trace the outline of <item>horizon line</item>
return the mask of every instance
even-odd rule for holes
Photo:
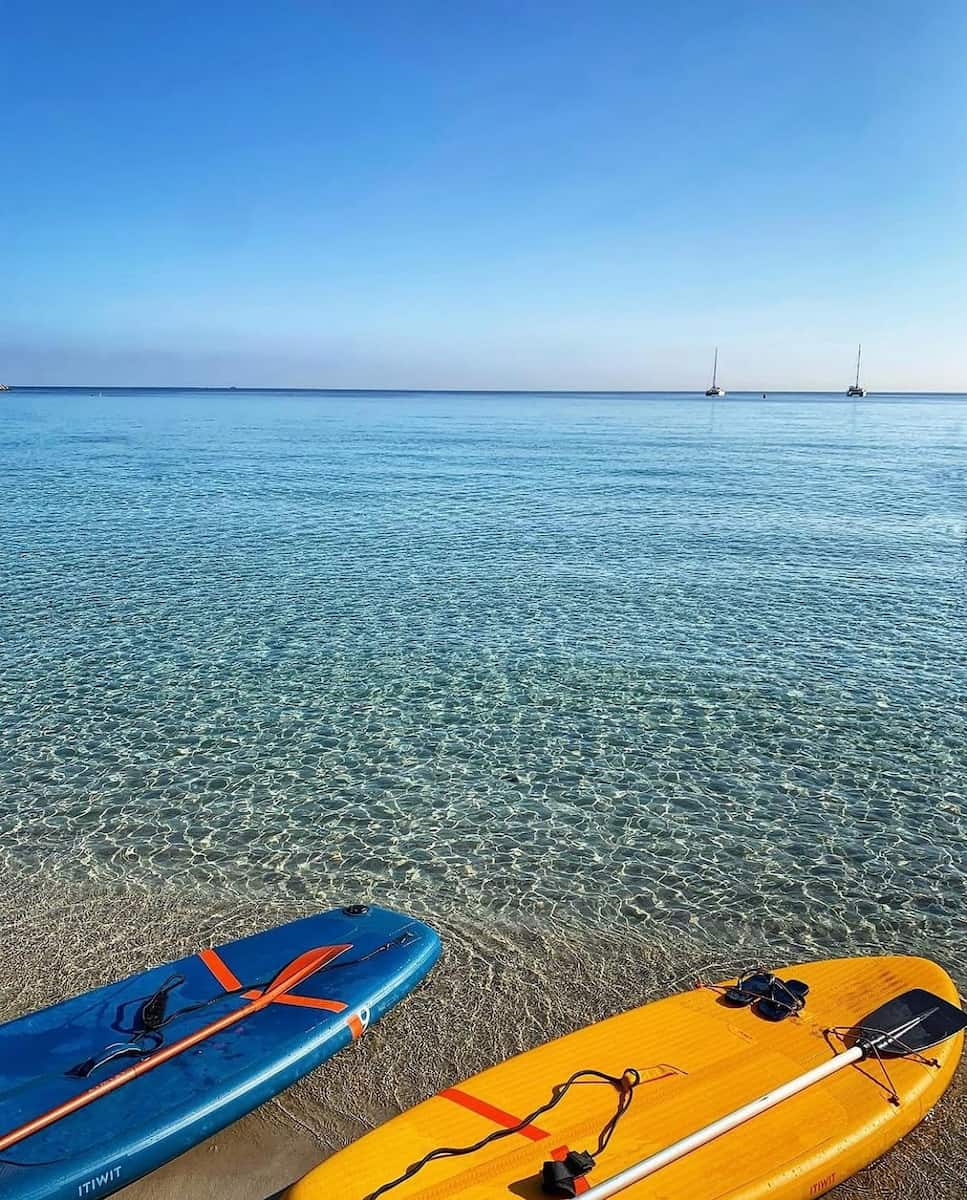
[[[150,384],[128,385],[78,384],[8,384],[3,390],[11,392],[210,392],[340,394],[439,395],[628,395],[663,395],[699,397],[703,399],[727,399],[731,396],[766,398],[773,396],[806,395],[861,399],[896,396],[946,396],[967,397],[967,391],[933,391],[887,390],[868,391],[865,397],[850,397],[842,390],[736,388],[719,397],[707,397],[702,389],[681,389],[659,388],[640,389],[624,388],[534,388],[344,387],[213,385],[168,385]]]

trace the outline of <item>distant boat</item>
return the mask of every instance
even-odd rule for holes
[[[9,385],[1,384],[0,385],[0,391],[5,391],[10,390]]]
[[[717,385],[717,346],[715,350],[713,365],[713,374],[712,383],[705,393],[706,397],[718,397],[727,395],[725,389]]]
[[[848,388],[847,397],[865,397],[866,393],[865,388],[861,386],[859,381],[860,373],[861,349],[861,343],[858,347],[855,383]]]

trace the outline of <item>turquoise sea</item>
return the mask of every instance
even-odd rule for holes
[[[225,896],[307,899],[375,896],[411,908],[565,928],[681,932],[713,946],[801,946],[814,953],[915,948],[955,967],[965,959],[967,660],[967,398],[956,396],[730,396],[721,401],[683,394],[459,394],[18,390],[0,395],[0,864],[14,872],[147,886],[179,884]]]

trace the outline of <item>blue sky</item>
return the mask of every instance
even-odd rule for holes
[[[960,0],[783,3],[461,2],[332,3],[304,0],[139,4],[9,3],[3,8],[0,215],[0,380],[23,383],[239,384],[308,386],[697,388],[706,384],[713,344],[721,346],[721,382],[732,389],[841,388],[849,380],[859,339],[871,389],[967,389],[967,6]]]

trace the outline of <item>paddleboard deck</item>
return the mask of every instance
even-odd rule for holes
[[[174,1043],[251,1004],[288,965],[311,950],[332,947],[321,968],[273,1002],[72,1113],[0,1151],[0,1194],[7,1200],[93,1200],[108,1195],[219,1130],[273,1096],[357,1038],[425,976],[441,952],[437,933],[417,920],[377,907],[358,906],[311,916],[151,970],[0,1025],[0,1136],[62,1105],[139,1060],[128,1055],[104,1061],[113,1046],[123,1048],[144,1024],[143,1005],[174,981],[165,999],[162,1045]],[[103,1061],[87,1077],[69,1071]],[[156,1050],[153,1036],[140,1043]]]
[[[696,988],[601,1022],[509,1060],[420,1104],[338,1153],[284,1193],[285,1200],[361,1200],[436,1147],[469,1145],[493,1131],[515,1125],[549,1098],[553,1087],[585,1067],[617,1076],[635,1067],[643,1081],[588,1181],[592,1186],[769,1090],[828,1060],[843,1047],[827,1030],[856,1023],[881,1004],[910,988],[923,988],[959,1004],[955,984],[937,964],[913,957],[876,957],[827,961],[776,969],[781,978],[803,980],[811,988],[803,1013],[772,1024],[751,1009],[726,1006],[718,987]],[[928,1052],[935,1065],[894,1058],[887,1066],[900,1103],[891,1103],[889,1087],[875,1060],[860,1062],[626,1189],[631,1200],[812,1200],[879,1157],[923,1118],[949,1084],[963,1048],[962,1032]],[[602,1127],[615,1112],[617,1089],[607,1085],[573,1087],[560,1105],[522,1130],[466,1157],[440,1158],[387,1194],[386,1200],[541,1200],[540,1174],[543,1161],[563,1158],[568,1150],[593,1150]]]

